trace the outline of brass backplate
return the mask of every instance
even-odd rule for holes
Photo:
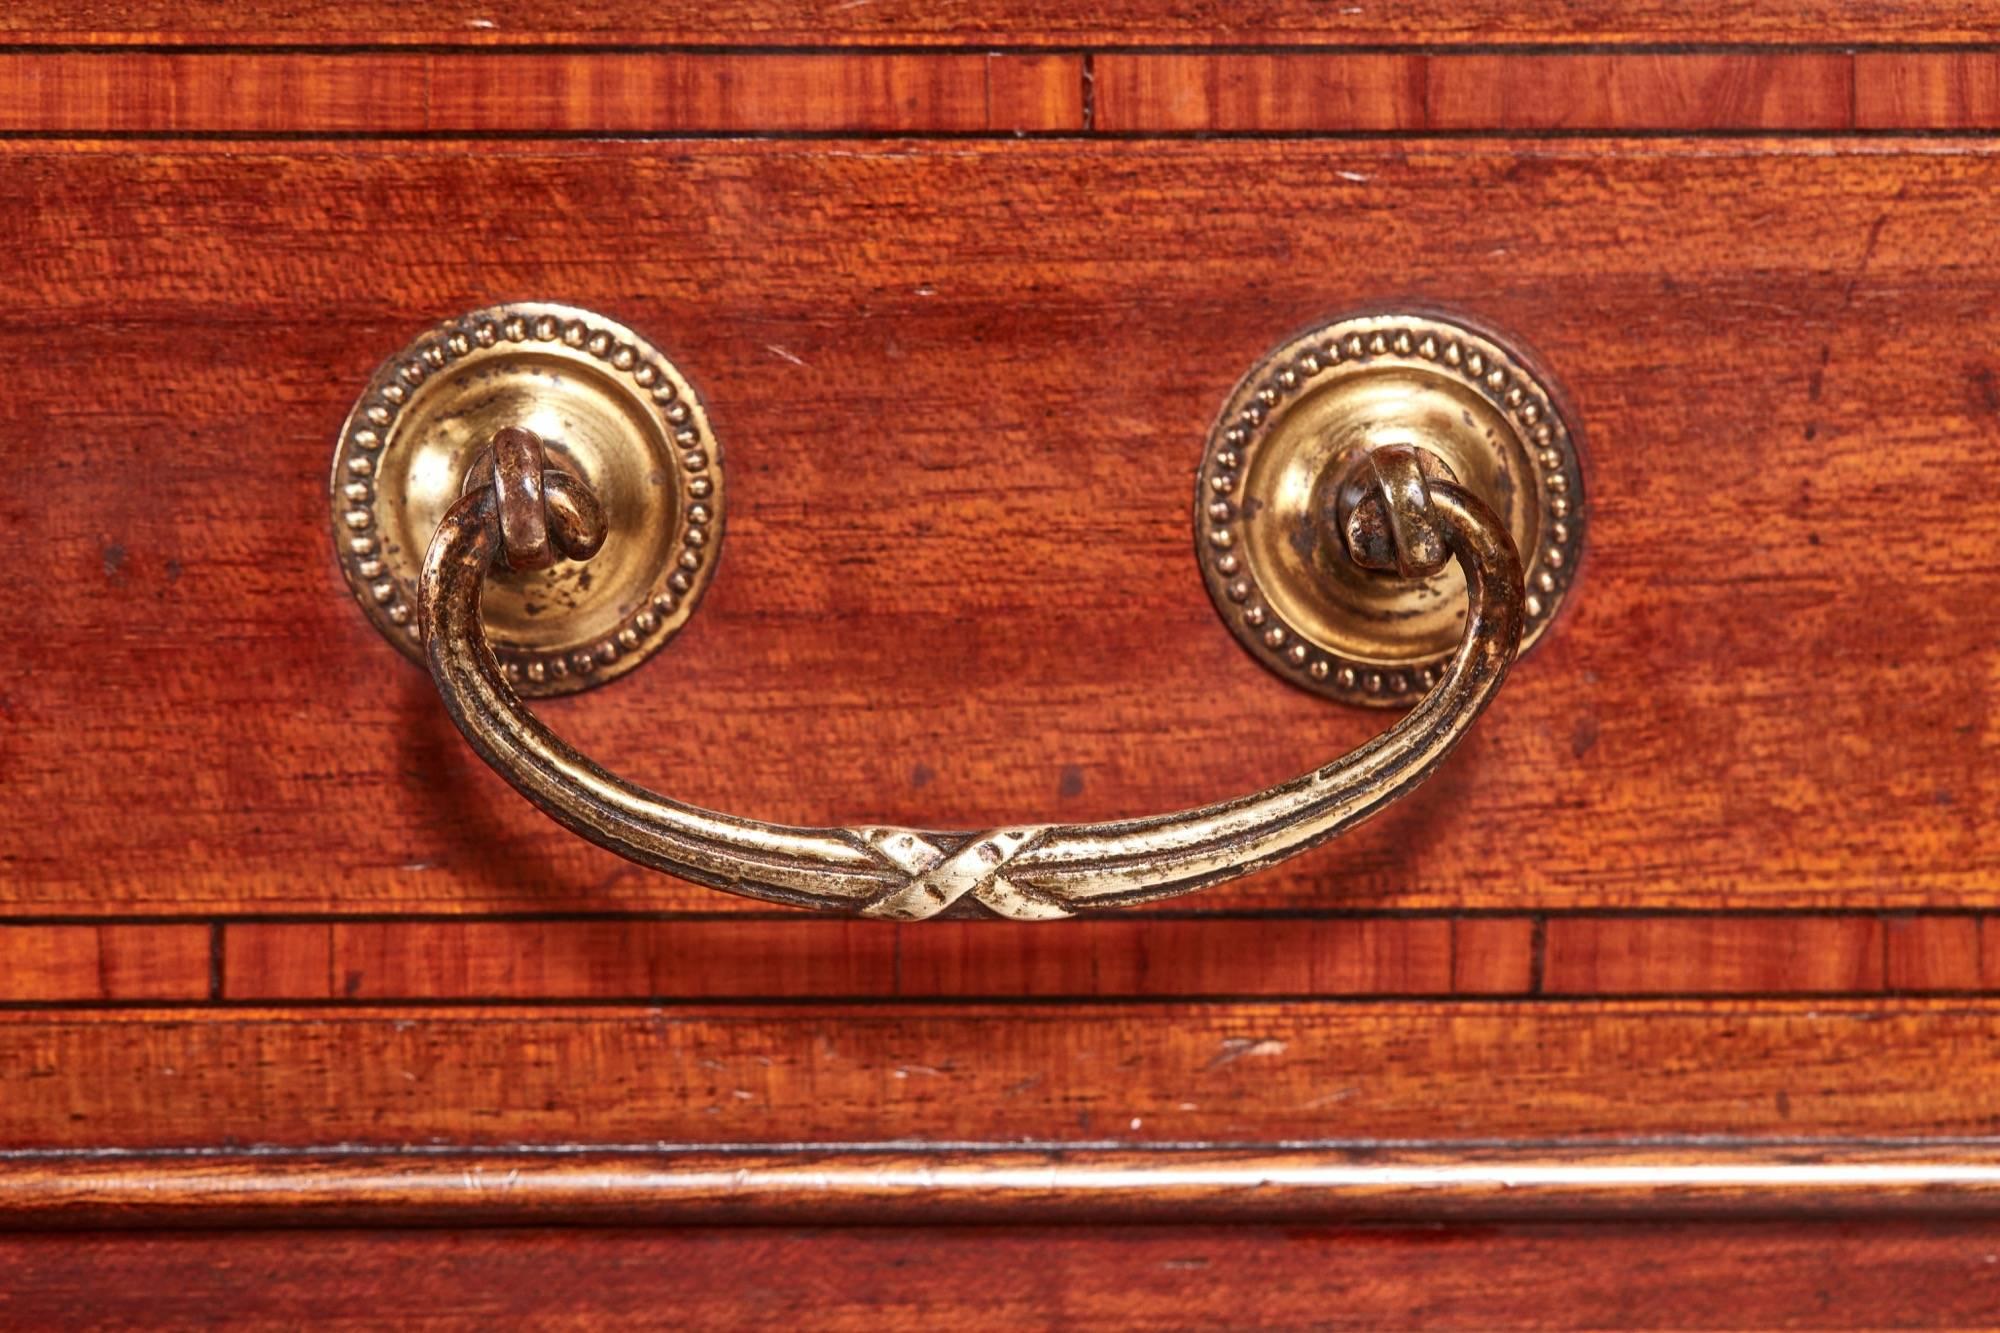
[[[1328,487],[1337,485],[1357,451],[1392,443],[1427,448],[1503,519],[1522,558],[1527,591],[1523,654],[1546,632],[1572,584],[1585,533],[1582,475],[1573,431],[1545,375],[1491,335],[1438,315],[1387,313],[1345,317],[1300,334],[1269,354],[1239,383],[1210,433],[1197,484],[1196,549],[1213,602],[1234,633],[1262,663],[1297,685],[1350,703],[1405,706],[1427,691],[1462,635],[1466,611],[1465,579],[1455,564],[1425,580],[1366,570],[1349,559],[1330,511]]]
[[[503,426],[525,427],[546,440],[549,460],[587,482],[605,507],[610,536],[588,565],[567,561],[531,574],[494,571],[488,577],[482,606],[487,636],[511,683],[525,696],[548,696],[581,690],[623,675],[664,645],[692,614],[716,564],[722,530],[723,484],[720,452],[697,395],[675,366],[632,329],[585,310],[554,304],[522,303],[490,307],[440,325],[382,365],[351,411],[337,441],[331,484],[332,524],[340,563],[360,605],[379,630],[409,656],[423,660],[416,587],[428,543],[477,454]]]

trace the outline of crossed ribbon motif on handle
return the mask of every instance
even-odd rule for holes
[[[865,916],[902,921],[918,921],[937,916],[967,895],[998,916],[1021,921],[1053,920],[1072,916],[1071,910],[1042,896],[1022,889],[1002,873],[1008,862],[1039,839],[1048,826],[1032,826],[988,831],[949,852],[918,831],[900,828],[865,828],[852,830],[862,843],[908,877],[905,883],[874,898],[861,911]]]

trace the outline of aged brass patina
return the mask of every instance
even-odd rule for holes
[[[1585,533],[1581,471],[1572,429],[1544,374],[1489,335],[1439,316],[1389,313],[1344,318],[1300,334],[1273,351],[1240,382],[1211,431],[1197,485],[1196,546],[1210,595],[1226,623],[1257,659],[1295,684],[1350,703],[1404,707],[1439,680],[1466,617],[1463,574],[1446,565],[1427,576],[1357,558],[1349,522],[1359,490],[1379,480],[1361,477],[1356,465],[1387,445],[1416,448],[1427,475],[1454,480],[1498,514],[1522,558],[1526,585],[1524,650],[1533,646],[1555,617],[1573,581]]]
[[[496,442],[505,473],[503,509],[515,558],[491,577],[483,603],[485,633],[508,681],[520,695],[547,697],[616,679],[662,647],[690,616],[714,569],[722,530],[723,488],[720,452],[695,392],[673,364],[632,329],[585,310],[543,303],[518,303],[481,310],[440,325],[382,365],[344,423],[335,452],[331,490],[332,526],[343,571],[369,619],[401,650],[422,661],[418,580],[425,551],[482,449]],[[541,473],[525,471],[510,431],[528,432],[544,443],[551,468],[573,479],[599,501],[616,540],[586,566],[528,537],[542,525]]]
[[[1238,388],[1203,458],[1198,533],[1208,585],[1232,626],[1266,663],[1323,692],[1372,704],[1402,699],[1415,705],[1383,735],[1325,766],[1261,792],[1183,812],[1104,824],[998,826],[984,831],[787,827],[705,811],[623,782],[562,742],[524,707],[522,695],[559,693],[628,670],[684,623],[713,568],[722,488],[714,441],[688,382],[642,339],[601,317],[558,306],[505,306],[453,321],[383,367],[343,429],[332,492],[343,566],[369,616],[405,651],[421,651],[450,716],[477,752],[534,804],[580,835],[640,864],[765,901],[900,920],[952,915],[1046,921],[1185,893],[1257,870],[1335,835],[1407,793],[1438,767],[1492,698],[1520,648],[1546,625],[1566,587],[1582,535],[1575,447],[1542,382],[1490,339],[1436,318],[1373,316],[1341,321],[1285,345]]]
[[[1392,445],[1353,461],[1347,518],[1362,558],[1427,577],[1455,556],[1468,590],[1466,622],[1434,688],[1385,734],[1326,766],[1256,794],[1179,813],[1114,823],[1000,826],[978,833],[861,826],[818,829],[781,826],[705,811],[626,783],[565,744],[527,710],[489,646],[481,602],[498,569],[540,557],[546,542],[559,554],[582,559],[601,536],[585,484],[534,456],[537,438],[522,430],[496,441],[496,456],[514,450],[514,462],[490,467],[446,514],[430,544],[420,583],[429,667],[450,716],[478,754],[534,804],[583,837],[640,864],[725,890],[778,903],[906,921],[948,915],[1048,921],[1184,893],[1254,871],[1331,837],[1409,792],[1440,764],[1497,691],[1521,640],[1524,594],[1514,544],[1494,514],[1474,494],[1445,478],[1441,463],[1410,446]],[[543,524],[521,522],[510,477],[539,477],[548,510]]]

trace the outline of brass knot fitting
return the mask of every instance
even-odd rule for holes
[[[1429,481],[1457,482],[1457,478],[1439,456],[1429,450],[1406,444],[1386,444],[1360,451],[1321,493],[1321,522],[1337,532],[1349,558],[1361,567],[1417,579],[1437,574],[1452,557],[1432,506]]]
[[[502,542],[501,559],[507,569],[519,572],[549,568],[560,557],[587,562],[601,549],[609,530],[600,500],[588,485],[564,469],[549,464],[543,439],[533,432],[516,426],[501,429],[475,458],[460,491],[466,495],[488,485],[495,491]]]

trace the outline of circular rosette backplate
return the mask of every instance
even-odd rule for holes
[[[1351,703],[1406,706],[1431,686],[1461,637],[1467,608],[1463,576],[1454,563],[1431,578],[1408,579],[1362,568],[1346,556],[1335,525],[1325,521],[1327,481],[1342,475],[1358,450],[1396,443],[1428,449],[1503,519],[1521,555],[1527,591],[1524,654],[1549,627],[1573,581],[1585,534],[1582,476],[1574,433],[1544,374],[1488,334],[1435,315],[1367,314],[1333,321],[1295,337],[1265,357],[1235,389],[1210,434],[1199,473],[1195,519],[1197,552],[1213,602],[1238,639],[1265,665],[1300,687]]]
[[[630,328],[589,311],[555,304],[519,303],[479,310],[434,328],[381,366],[351,412],[337,440],[331,479],[331,521],[341,566],[363,611],[382,633],[413,659],[423,660],[417,582],[429,541],[479,452],[501,427],[522,426],[545,439],[550,463],[584,480],[604,505],[611,535],[594,559],[527,573],[493,570],[482,603],[487,636],[510,682],[525,696],[548,696],[581,690],[623,675],[664,645],[692,614],[716,564],[722,530],[723,482],[720,451],[699,398],[674,364]]]

